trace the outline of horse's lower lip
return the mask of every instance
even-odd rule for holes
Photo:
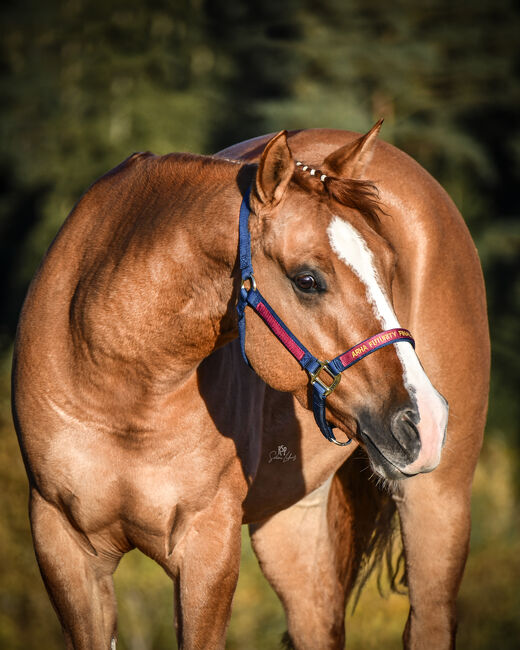
[[[418,473],[419,472],[412,473],[408,473],[404,472],[398,468],[396,466],[397,471],[398,471],[402,474],[403,478],[410,478],[417,475]]]
[[[387,464],[384,474],[385,478],[395,480],[403,480],[411,477],[415,474],[406,474],[390,461],[386,458]]]
[[[396,480],[403,480],[411,477],[415,475],[414,473],[407,474],[381,452],[377,446],[368,435],[358,428],[359,433],[359,437],[362,441],[367,452],[372,467],[376,473],[387,479]]]

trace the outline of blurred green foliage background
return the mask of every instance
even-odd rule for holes
[[[327,127],[366,131],[380,116],[385,118],[382,137],[403,149],[428,169],[451,194],[468,223],[480,253],[486,279],[493,346],[492,390],[486,440],[475,483],[472,549],[461,592],[459,648],[517,648],[520,637],[520,479],[519,317],[520,313],[520,226],[518,203],[520,160],[520,11],[515,0],[322,0],[264,0],[260,4],[238,0],[157,0],[149,6],[137,0],[20,0],[1,4],[0,113],[0,452],[0,648],[61,648],[60,630],[39,576],[32,550],[26,511],[27,484],[10,417],[9,396],[10,354],[17,318],[27,285],[42,255],[79,195],[98,177],[135,150],[212,152],[248,137],[285,128]],[[120,609],[120,649],[145,650],[173,647],[171,584],[152,562],[135,552],[124,559],[116,575]],[[242,568],[228,640],[229,649],[275,648],[285,627],[281,607],[261,576],[245,536]],[[347,614],[348,648],[398,648],[407,610],[406,598],[394,595],[383,601],[370,582],[354,614]]]

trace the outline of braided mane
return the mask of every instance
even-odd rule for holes
[[[329,196],[345,206],[353,209],[364,215],[373,225],[377,225],[383,212],[379,199],[379,193],[377,187],[372,181],[346,178],[339,178],[325,174],[320,170],[297,161],[297,170],[293,177],[297,184],[307,190],[319,192],[325,190]]]

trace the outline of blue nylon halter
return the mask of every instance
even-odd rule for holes
[[[325,438],[336,445],[345,446],[351,443],[352,438],[342,443],[335,438],[333,428],[327,420],[325,412],[326,398],[339,384],[342,372],[373,352],[381,348],[399,341],[407,341],[415,347],[414,340],[408,330],[402,329],[387,330],[365,340],[330,361],[320,361],[311,354],[276,314],[257,288],[252,267],[249,221],[250,212],[249,205],[250,187],[243,197],[240,209],[239,222],[239,258],[242,282],[237,303],[239,338],[243,357],[248,366],[252,368],[245,351],[245,339],[246,329],[245,310],[247,306],[253,308],[280,341],[299,363],[310,374],[310,382],[313,388],[313,411],[315,420]],[[326,385],[319,375],[324,370],[332,380],[332,384]],[[244,286],[248,280],[250,284],[249,290]]]

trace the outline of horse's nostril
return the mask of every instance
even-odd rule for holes
[[[391,425],[391,429],[393,436],[409,457],[411,463],[417,456],[421,446],[420,438],[416,423],[418,419],[417,413],[411,409],[404,409],[396,413],[392,419]]]

